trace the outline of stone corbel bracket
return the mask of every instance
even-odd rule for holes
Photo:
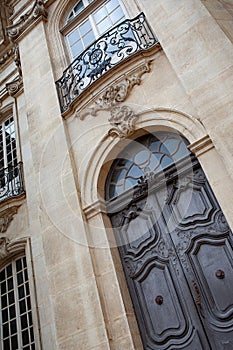
[[[86,116],[90,115],[96,117],[98,112],[102,110],[109,111],[111,116],[107,119],[112,127],[108,133],[111,136],[117,136],[121,138],[127,137],[134,132],[135,128],[135,124],[139,117],[131,108],[126,105],[121,105],[126,99],[135,85],[140,85],[142,80],[141,79],[142,75],[150,71],[151,60],[146,61],[129,74],[125,75],[124,80],[113,84],[98,95],[93,105],[90,106],[81,111],[77,110],[76,109],[75,116],[81,120],[84,120]]]
[[[0,212],[0,233],[2,233],[6,232],[10,224],[13,219],[14,215],[16,215],[20,206],[21,205],[14,205]]]
[[[10,240],[6,237],[2,236],[1,238],[0,236],[0,259],[2,259],[6,258],[11,254],[16,253],[21,251],[25,251],[25,247],[28,241],[28,238],[20,238],[16,240]]]
[[[20,37],[30,30],[31,27],[39,20],[44,19],[42,20],[47,20],[47,11],[45,8],[45,4],[44,0],[36,0],[34,4],[30,10],[25,14],[20,17],[19,21],[14,24],[9,26],[6,28],[8,37],[13,41],[17,41]]]
[[[11,82],[6,84],[6,88],[8,92],[9,95],[13,97],[16,97],[23,92],[23,81],[21,76],[20,75],[17,79]]]

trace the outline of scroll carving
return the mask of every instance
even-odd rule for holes
[[[18,93],[22,91],[23,87],[23,82],[22,77],[19,77],[19,78],[10,83],[7,83],[6,85],[6,89],[7,89],[10,96],[16,96]]]
[[[30,10],[25,14],[21,16],[19,21],[16,23],[7,27],[7,34],[9,38],[13,41],[19,37],[34,21],[35,19],[40,18],[47,19],[47,12],[45,8],[45,4],[44,0],[36,0],[34,4]]]
[[[0,213],[0,232],[2,233],[6,232],[9,226],[11,221],[12,221],[15,214],[17,213],[19,206],[13,206],[9,208],[8,208]]]
[[[106,89],[104,91],[96,100],[93,105],[80,112],[81,111],[76,110],[75,116],[81,120],[84,120],[87,115],[90,115],[96,117],[98,112],[102,110],[109,111],[111,116],[107,119],[112,127],[109,131],[109,135],[113,136],[117,136],[121,138],[126,137],[133,133],[135,129],[135,125],[138,118],[138,116],[129,106],[120,104],[126,100],[126,99],[135,85],[141,85],[141,78],[143,74],[150,71],[150,65],[151,61],[146,61],[139,67],[129,76],[128,76],[121,82],[112,85]]]
[[[10,242],[8,238],[4,237],[1,237],[0,240],[0,259],[1,259],[5,258],[9,253],[8,248],[9,241]]]

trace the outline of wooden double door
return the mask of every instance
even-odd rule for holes
[[[145,350],[185,349],[190,350],[233,350],[233,271],[232,234],[206,178],[200,166],[196,160],[191,166],[182,166],[178,176],[176,172],[172,172],[172,166],[167,174],[152,181],[148,178],[141,178],[137,186],[126,193],[120,195],[113,201],[109,203],[110,215],[135,312]]]

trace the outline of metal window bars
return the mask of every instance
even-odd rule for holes
[[[137,52],[148,49],[159,43],[146,20],[144,13],[140,13],[136,18],[125,20],[104,34],[93,43],[72,62],[64,72],[62,77],[56,82],[57,90],[62,114],[67,111],[72,102],[95,81],[106,73],[110,69]]]

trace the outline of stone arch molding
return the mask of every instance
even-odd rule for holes
[[[168,130],[180,133],[190,141],[190,148],[195,152],[199,145],[203,144],[206,148],[211,142],[202,123],[196,118],[182,111],[175,109],[164,107],[154,107],[149,109],[144,110],[137,113],[137,120],[134,126],[134,132],[130,133],[132,134],[141,130],[144,131]],[[108,132],[98,143],[92,153],[80,169],[79,179],[83,179],[80,184],[83,210],[88,217],[94,211],[101,211],[103,201],[99,198],[98,189],[98,185],[100,176],[104,176],[102,172],[103,167],[106,162],[113,160],[116,155],[124,148],[125,144],[117,134],[112,134]],[[196,145],[196,149],[192,149],[192,145]]]

